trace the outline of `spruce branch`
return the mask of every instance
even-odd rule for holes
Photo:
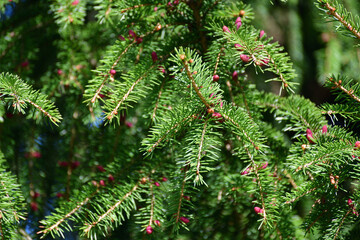
[[[318,222],[324,214],[328,212],[328,211],[329,210],[326,209],[322,210],[321,214],[307,227],[306,232],[309,232],[312,227],[317,223],[315,222]]]
[[[155,122],[156,113],[158,109],[158,106],[161,96],[162,95],[165,82],[165,80],[164,78],[160,87],[160,90],[159,90],[157,98],[155,104],[151,118],[153,122],[154,120]]]
[[[349,96],[356,101],[360,103],[360,98],[356,95],[354,94],[354,90],[352,89],[348,90],[347,88],[342,85],[342,80],[337,80],[336,78],[336,80],[332,77],[327,79],[336,86],[333,87],[339,89],[345,93]],[[358,88],[358,85],[357,86]]]
[[[11,197],[10,197],[4,181],[1,181],[2,188],[4,189],[5,195],[7,198],[9,202],[10,205],[11,203]],[[25,218],[17,213],[17,211],[13,210],[12,209],[13,216],[14,214],[14,219],[17,221],[21,220],[19,219],[25,220]],[[1,215],[0,218],[0,224],[1,222],[2,217],[3,219],[3,214],[0,214]]]
[[[194,73],[190,72],[190,71],[187,59],[186,58],[185,54],[181,54],[179,57],[184,65],[186,73],[188,77],[191,82],[193,88],[200,99],[206,107],[208,109],[212,108],[211,107],[210,104],[209,104],[201,93],[198,86],[197,85],[192,75]]]
[[[134,5],[134,6],[123,9],[120,10],[121,13],[124,13],[130,10],[135,10],[133,9],[140,8],[146,6],[153,5],[151,4],[141,4],[137,5]]]
[[[343,155],[346,153],[350,154],[353,149],[353,148],[352,144],[347,141],[343,140],[340,141],[342,142],[335,141],[337,142],[332,142],[326,143],[325,142],[323,146],[319,146],[314,149],[310,152],[305,154],[299,161],[300,162],[304,163],[304,164],[297,167],[295,171],[297,172],[301,170],[302,169],[305,171],[306,168],[315,167],[316,170],[316,166],[312,166],[315,164],[320,162],[320,164],[329,164],[331,163],[331,159],[336,159],[338,155],[339,156]],[[332,149],[331,153],[328,149]]]
[[[127,100],[129,96],[132,92],[137,84],[147,76],[156,65],[153,65],[142,75],[132,84],[128,90],[123,96],[120,101],[119,100],[117,104],[115,107],[106,117],[108,120],[112,120],[113,117],[118,114],[119,109],[122,104]]]
[[[17,180],[13,174],[7,170],[7,166],[6,161],[2,152],[0,150],[0,213],[0,217],[1,235],[3,239],[12,239],[16,238],[16,230],[19,226],[20,220],[26,220],[24,212],[25,204],[24,198],[20,189],[20,185],[17,184]]]
[[[113,53],[119,50],[112,48],[105,54],[107,55],[103,60],[103,65],[99,66],[97,70],[99,76],[96,78],[91,80],[86,89],[85,95],[88,100],[85,100],[85,102],[90,100],[93,105],[99,97],[99,95],[107,83],[109,78],[112,81],[114,81],[114,77],[111,73],[124,57],[127,52],[137,43],[137,39],[133,39],[133,41],[128,44],[118,56],[114,59]],[[152,30],[138,37],[139,38],[144,38],[172,25],[168,24],[162,26],[159,22]],[[117,41],[117,48],[122,48],[126,43],[121,41]],[[114,116],[108,115],[109,121]]]
[[[1,222],[2,218],[2,214],[3,216],[2,211],[1,209],[0,211],[0,233],[2,237],[2,240],[5,240],[5,236],[3,231],[2,220]]]
[[[133,188],[128,192],[117,202],[112,206],[103,214],[97,218],[97,220],[89,224],[90,223],[85,223],[85,226],[88,226],[82,231],[89,236],[90,234],[90,232],[93,227],[94,227],[105,218],[110,214],[119,206],[129,197],[134,193],[139,186],[139,182],[136,184],[135,184]]]
[[[247,130],[251,131],[250,127],[246,129],[244,122],[241,122],[240,124],[241,119],[236,119],[231,116],[230,115],[230,114],[233,115],[233,113],[230,109],[227,111],[222,111],[224,110],[219,111],[223,118],[226,120],[225,123],[226,124],[230,123],[230,126],[235,128],[242,133],[243,137],[242,136],[238,136],[244,141],[244,137],[243,139],[244,136],[256,150],[260,150],[259,143],[257,143],[255,139],[252,138],[252,134],[254,133],[247,132]],[[239,107],[236,112],[238,113],[242,112],[241,113],[243,112],[239,110],[241,109]],[[246,118],[242,119],[245,120]],[[238,114],[237,118],[239,116]]]
[[[151,226],[153,221],[154,212],[155,196],[155,195],[153,191],[153,186],[154,185],[150,184],[150,194],[151,198],[150,213],[150,217],[148,226]]]
[[[43,238],[49,233],[55,230],[58,232],[59,227],[62,223],[73,215],[89,202],[99,191],[100,190],[98,186],[96,190],[90,196],[85,198],[83,201],[79,202],[75,208],[74,208],[63,217],[61,218],[56,222],[52,225],[43,230],[37,232],[37,234],[42,234],[41,238]],[[44,228],[44,226],[40,226],[40,228]]]
[[[185,167],[184,170],[184,176],[182,182],[180,193],[180,197],[179,197],[177,210],[175,218],[175,222],[178,223],[180,218],[180,212],[183,199],[184,195],[184,191],[187,177],[185,176],[187,175],[188,167]]]
[[[335,122],[334,119],[336,119],[338,115],[353,122],[359,121],[360,119],[360,113],[356,107],[352,104],[338,103],[332,104],[324,103],[326,104],[322,104],[320,108],[322,109],[322,114],[327,114],[330,118],[333,123]]]
[[[152,152],[167,136],[174,130],[180,126],[187,123],[193,119],[193,115],[191,115],[184,118],[180,121],[175,123],[171,128],[167,130],[164,134],[160,135],[160,137],[151,147],[147,149],[147,152]]]
[[[26,107],[26,102],[30,103],[33,106],[39,111],[47,117],[57,126],[62,118],[58,110],[55,106],[51,101],[47,99],[47,96],[43,94],[38,91],[31,89],[33,88],[21,80],[18,76],[12,74],[6,73],[2,73],[0,76],[0,97],[4,98],[6,102],[7,101],[13,101],[13,107],[20,112],[25,112],[24,110]]]
[[[58,119],[54,116],[50,115],[50,113],[40,106],[29,99],[25,100],[28,102],[29,102],[29,103],[40,111],[46,116],[54,123],[57,125],[56,123],[60,121],[59,119]]]
[[[311,189],[292,199],[285,202],[285,204],[289,204],[294,202],[301,198],[302,197],[316,190],[318,188],[316,187],[315,187]]]
[[[240,86],[240,90],[242,95],[245,107],[250,118],[252,118],[249,106],[246,95],[244,89],[244,88],[242,84],[240,84],[238,80],[234,81],[236,82],[236,84]],[[227,84],[229,87],[229,89],[231,89],[231,85],[229,86],[230,82],[229,85],[227,82]]]
[[[200,173],[200,162],[201,164],[200,160],[202,156],[203,147],[205,134],[208,122],[208,120],[206,120],[202,131],[200,143],[199,148],[197,160],[196,170],[196,174],[199,175]]]
[[[134,41],[130,43],[122,52],[112,65],[110,70],[109,69],[109,73],[105,75],[105,77],[103,81],[100,85],[98,89],[96,90],[95,94],[91,99],[91,103],[93,103],[94,104],[96,100],[97,100],[99,95],[101,91],[105,85],[110,75],[110,71],[112,70],[114,70],[114,68],[118,63],[123,56],[128,50],[130,47],[136,43],[136,41]]]
[[[226,49],[223,47],[221,47],[216,59],[214,70],[213,75],[216,75],[216,73],[220,60],[220,56],[224,53],[222,52]]]
[[[261,182],[259,173],[258,172],[258,166],[255,162],[253,156],[250,152],[248,148],[245,147],[246,152],[251,162],[255,172],[257,184],[259,188],[260,191],[259,192],[261,199],[261,203],[263,211],[263,220],[266,222],[267,219],[266,212],[267,211],[265,205],[264,196],[263,187]],[[260,224],[259,229],[261,228],[261,225]]]
[[[360,39],[360,35],[359,28],[354,26],[354,19],[352,18],[352,14],[348,12],[348,11],[338,4],[334,4],[338,2],[334,1],[334,2],[327,0],[319,0],[319,1],[326,9],[328,14],[332,16],[338,21],[348,30],[357,38]],[[339,12],[337,8],[341,8]]]
[[[202,48],[203,52],[206,52],[207,50],[207,41],[205,33],[204,33],[202,20],[201,11],[200,12],[203,2],[203,0],[199,0],[201,1],[189,1],[185,3],[190,7],[190,8],[193,12],[194,20],[195,18],[196,27],[200,37],[200,41]]]
[[[353,210],[351,207],[346,213],[344,217],[342,218],[341,222],[337,228],[335,235],[333,239],[336,240],[337,237],[344,222],[349,213],[353,211]]]
[[[230,98],[233,105],[235,105],[234,96],[232,88],[232,85],[230,81],[228,79],[226,82],[226,86],[228,87]],[[249,112],[248,111],[249,115],[250,116],[251,116]]]

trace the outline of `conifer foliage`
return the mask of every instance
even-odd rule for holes
[[[263,30],[255,27],[253,6],[239,1],[199,0],[145,0],[123,1],[56,0],[50,3],[41,1],[0,1],[0,11],[11,8],[25,15],[26,21],[20,22],[18,15],[1,15],[0,64],[0,231],[1,239],[60,238],[80,237],[86,239],[152,239],[345,239],[358,230],[360,192],[358,180],[360,176],[360,137],[355,127],[360,122],[360,79],[351,79],[338,73],[329,74],[324,86],[333,92],[336,101],[318,106],[301,95],[296,94],[299,83],[292,61],[284,48]],[[360,20],[337,0],[318,0],[315,4],[323,18],[338,24],[334,29],[358,42]],[[258,87],[259,80],[277,90],[270,92]],[[40,31],[47,36],[36,43]],[[309,208],[303,214],[298,207],[303,205]]]

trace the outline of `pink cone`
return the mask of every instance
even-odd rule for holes
[[[21,63],[21,67],[25,68],[25,67],[29,66],[29,62],[27,60]]]
[[[306,136],[309,142],[309,143],[313,144],[314,143],[313,138],[314,140],[312,133],[312,131],[308,128],[306,131]]]
[[[254,211],[258,214],[259,214],[263,213],[263,209],[259,207],[254,207]]]
[[[190,196],[183,196],[184,199],[189,201],[190,200]]]
[[[244,49],[242,45],[238,44],[234,44],[234,47],[237,48],[238,51],[243,51]]]
[[[114,177],[111,175],[108,176],[108,181],[111,182],[115,181],[114,180]]]
[[[58,198],[60,198],[64,196],[64,194],[62,193],[57,193],[56,196]]]
[[[224,25],[223,27],[223,31],[226,32],[231,33],[228,27]]]
[[[237,71],[234,71],[232,75],[232,78],[235,82],[238,78],[238,75]]]
[[[31,210],[35,212],[38,211],[38,204],[35,202],[31,202],[30,205]]]
[[[79,161],[75,161],[71,163],[71,167],[72,169],[76,169],[80,164],[80,162]]]
[[[37,198],[40,197],[40,193],[36,192],[34,192],[33,198]]]
[[[104,180],[100,180],[99,183],[101,186],[105,186],[105,181]]]
[[[241,19],[242,18],[238,17],[235,22],[237,29],[237,30],[241,27],[242,23]]]
[[[153,232],[153,228],[151,226],[147,226],[146,228],[146,232],[147,234],[151,234]]]
[[[250,60],[250,56],[249,56],[245,54],[241,54],[240,57],[240,58],[243,62],[248,63]]]
[[[79,2],[79,0],[74,0],[71,4],[71,5],[76,6]]]
[[[327,125],[324,125],[322,128],[322,133],[325,133],[323,134],[327,133],[328,130]]]
[[[265,34],[264,30],[261,30],[259,36],[260,40],[264,35]]]
[[[260,59],[260,64],[259,65],[261,66],[268,65],[269,61],[269,59],[262,59],[261,61]]]
[[[267,168],[268,164],[268,162],[266,162],[262,167],[261,165],[261,169],[263,169]]]
[[[129,31],[129,35],[134,38],[136,38],[137,37],[136,33],[132,30],[130,29]]]
[[[184,217],[180,217],[180,221],[181,221],[186,224],[189,223],[190,220],[188,218]]]
[[[213,77],[213,81],[216,82],[219,80],[219,76],[218,75],[214,75]]]
[[[143,42],[143,39],[139,37],[136,38],[136,43],[139,44]]]
[[[96,166],[96,167],[98,171],[103,172],[105,172],[106,171],[103,166],[99,165]]]
[[[155,63],[158,59],[157,54],[154,50],[151,54],[153,62]]]
[[[59,161],[58,164],[60,167],[67,167],[68,166],[68,162],[64,161]]]

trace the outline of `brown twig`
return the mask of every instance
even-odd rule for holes
[[[152,116],[152,121],[154,121],[156,116],[156,112],[158,108],[158,106],[162,93],[163,88],[165,83],[165,79],[163,79],[162,84],[161,84],[157,99],[155,105]]]
[[[318,188],[315,188],[317,187],[313,188],[309,190],[301,195],[291,200],[285,202],[285,204],[293,203],[294,202],[300,198],[312,192]]]
[[[254,147],[257,150],[259,150],[259,148],[250,137],[240,126],[240,125],[233,120],[233,119],[226,115],[227,114],[222,113],[222,115],[224,118],[224,119],[229,121],[242,131],[245,136],[250,142]]]
[[[170,132],[171,131],[177,127],[184,122],[185,122],[193,117],[192,115],[190,116],[189,116],[183,119],[179,122],[175,124],[160,138],[157,142],[152,145],[153,146],[146,151],[150,152],[153,151],[155,147],[157,147],[159,144]]]
[[[176,215],[176,219],[175,221],[177,224],[180,218],[180,215],[181,205],[183,198],[184,194],[184,190],[186,181],[187,170],[187,167],[185,167],[186,169],[184,169],[184,176],[181,189],[179,202],[178,207],[178,208]]]
[[[134,89],[137,84],[144,78],[145,78],[150,71],[152,69],[156,66],[154,65],[152,65],[143,75],[134,82],[127,92],[123,97],[118,103],[117,105],[107,117],[110,120],[116,115],[118,114],[118,111],[122,103],[127,99],[130,94]]]
[[[292,185],[294,189],[297,189],[298,186],[297,185],[289,173],[285,170],[284,171],[285,176],[289,179],[290,184]]]
[[[232,91],[232,86],[230,81],[228,80],[227,79],[226,84],[228,88],[231,101],[234,106],[235,104],[235,103]]]
[[[206,129],[207,125],[207,121],[205,121],[204,127],[203,129],[201,138],[200,143],[198,154],[197,163],[196,174],[199,175],[200,173],[200,166],[201,162],[200,161],[202,154],[203,144],[204,142]]]
[[[327,211],[327,209],[323,210],[323,211],[315,220],[315,222],[314,220],[306,230],[307,233],[313,225],[319,220],[321,216],[325,214]]]
[[[349,213],[352,211],[352,208],[350,208],[342,219],[342,220],[338,228],[337,229],[336,233],[334,237],[334,240],[336,240],[337,237],[340,230],[340,229]]]
[[[89,233],[91,229],[95,226],[114,210],[116,208],[122,204],[125,199],[132,195],[133,192],[138,188],[139,184],[138,182],[131,190],[127,193],[117,202],[106,211],[103,215],[99,216],[97,220],[89,225],[84,231],[84,233]]]
[[[261,201],[263,212],[263,218],[265,222],[266,220],[266,211],[264,197],[262,185],[260,180],[260,176],[258,172],[258,166],[255,162],[253,158],[253,157],[248,149],[249,148],[244,147],[250,159],[254,169],[256,176],[256,180],[259,187],[260,192],[259,193],[261,197]]]
[[[44,109],[40,106],[28,99],[26,101],[28,102],[43,113],[45,115],[54,123],[57,124],[55,123],[60,122],[60,120],[59,119],[52,116]]]
[[[325,7],[329,10],[328,13],[329,14],[333,16],[339,21],[343,24],[343,26],[353,33],[359,40],[360,38],[360,33],[349,23],[337,12],[336,13],[336,8],[332,6],[327,2],[325,5]]]
[[[336,81],[332,78],[329,78],[329,81],[335,84],[336,88],[338,88],[348,95],[355,100],[355,101],[360,102],[360,98],[353,93],[354,91],[352,89],[348,90],[341,85],[342,80]]]
[[[204,30],[202,26],[202,17],[200,14],[200,8],[201,10],[203,0],[198,0],[196,1],[190,1],[187,3],[189,7],[193,10],[193,14],[195,19],[197,31],[198,31],[200,38],[200,42],[204,53],[205,52],[207,51],[207,44],[206,35],[204,34]]]
[[[96,91],[95,94],[91,100],[91,103],[95,103],[96,100],[102,89],[107,81],[108,77],[109,79],[109,74],[110,73],[106,74],[104,79],[100,86]],[[110,70],[113,70],[114,68],[118,63],[122,57],[135,42],[135,41],[129,44],[119,56],[113,64]]]
[[[98,96],[102,89],[105,85],[110,75],[109,73],[106,73],[105,77],[103,81],[95,93],[91,100],[91,103],[95,103],[95,102],[98,97]],[[136,39],[134,39],[134,41],[129,44],[119,56],[113,64],[109,71],[114,69],[122,57],[129,49],[132,46],[136,43]],[[166,28],[173,25],[169,24],[164,25],[166,26],[162,26],[159,24],[157,24],[153,30],[146,33],[138,37],[142,38],[147,37],[147,36],[159,31],[164,28]]]
[[[5,238],[2,225],[2,218],[3,218],[2,214],[2,210],[0,210],[0,231],[2,239],[3,240],[5,240]]]
[[[153,225],[152,224],[154,212],[155,194],[154,196],[153,190],[153,186],[154,185],[150,184],[151,199],[150,214],[149,226]]]
[[[130,10],[131,10],[145,6],[149,6],[153,4],[140,4],[138,5],[137,5],[127,8],[121,10],[121,13],[124,13]]]
[[[220,57],[223,52],[225,49],[226,48],[222,47],[219,52],[217,57],[214,69],[214,71],[213,75],[215,75],[218,67],[218,65],[220,61]]]
[[[183,59],[182,60],[183,64],[184,64],[187,75],[190,80],[192,84],[192,86],[200,99],[203,102],[207,109],[210,109],[211,107],[209,103],[207,102],[205,98],[201,93],[197,85],[196,84],[191,72],[190,71],[188,63],[185,58]]]
[[[58,228],[58,226],[68,218],[70,217],[83,206],[88,203],[90,199],[96,195],[99,191],[99,188],[97,188],[97,190],[90,195],[90,197],[85,198],[82,202],[78,203],[79,204],[62,218],[59,220],[54,224],[48,228],[41,231],[37,232],[37,234],[46,234],[51,231]]]

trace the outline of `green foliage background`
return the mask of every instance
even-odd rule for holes
[[[359,40],[326,12],[323,4],[330,3],[359,31],[360,2],[356,0],[330,1],[213,1],[180,1],[179,5],[168,6],[166,1],[137,0],[133,1],[117,1],[81,0],[76,4],[69,0],[46,1],[32,0],[11,2],[0,0],[0,164],[2,188],[0,194],[0,236],[4,239],[49,239],[62,237],[66,239],[311,239],[356,239],[359,225],[356,209],[360,196],[358,189],[359,165],[354,144],[359,138],[360,107],[355,98],[336,88],[338,82],[359,97]],[[234,43],[241,43],[245,53],[271,61],[264,67],[241,61]],[[235,20],[241,9],[246,11],[240,31],[235,31]],[[143,42],[129,40],[129,28],[140,34]],[[307,128],[313,131],[315,144],[311,144],[306,137]],[[253,209],[257,206],[265,208],[267,214],[257,214]],[[220,78],[219,83],[212,83],[215,68]],[[219,119],[208,113],[210,108],[221,114]],[[238,81],[231,78],[234,70],[238,70]],[[153,51],[157,51],[158,61],[150,58]],[[229,26],[231,33],[223,33],[223,25]],[[329,126],[326,135],[320,132],[324,125]],[[154,232],[147,235],[145,228],[150,225]],[[259,30],[265,30],[265,37],[258,38]],[[110,69],[116,69],[115,77],[109,74]],[[335,185],[330,179],[340,176]],[[189,218],[189,223],[181,221],[181,217]],[[154,220],[159,220],[162,226],[157,226]],[[346,203],[350,197],[354,205]]]

